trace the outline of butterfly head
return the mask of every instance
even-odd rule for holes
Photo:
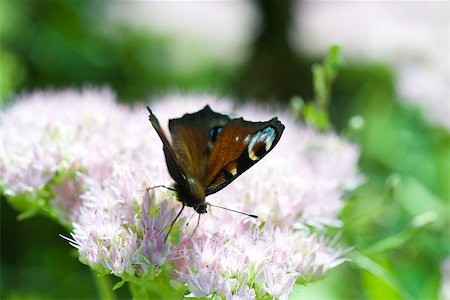
[[[195,209],[197,213],[201,214],[203,213],[207,213],[207,203],[203,202],[205,203],[201,203],[195,207],[193,208]]]
[[[184,203],[188,206],[192,207],[199,213],[207,213],[207,204],[205,200],[206,195],[204,186],[199,183],[196,179],[191,178],[187,178],[186,183],[181,185],[177,184],[175,186],[179,200]]]

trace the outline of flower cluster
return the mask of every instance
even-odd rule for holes
[[[147,183],[143,179],[146,175],[146,169],[130,161],[130,163],[115,163],[110,174],[102,182],[94,181],[89,181],[87,192],[82,195],[83,204],[80,211],[80,217],[73,225],[73,238],[71,242],[79,251],[81,260],[95,269],[102,273],[110,273],[122,276],[152,277],[158,274],[165,262],[171,259],[173,254],[168,252],[170,244],[164,242],[168,227],[175,217],[176,213],[173,202],[165,201],[156,201],[147,190],[142,200]]]
[[[149,135],[145,112],[139,115],[125,106],[116,105],[113,94],[107,90],[93,90],[87,89],[82,91],[67,90],[59,92],[37,92],[19,97],[14,105],[0,115],[0,174],[0,187],[8,197],[28,195],[35,198],[45,187],[50,189],[49,205],[62,223],[69,223],[77,219],[81,201],[80,196],[86,189],[86,180],[102,181],[111,171],[114,160],[143,154],[135,150],[147,146],[146,154],[152,149],[151,141],[144,138]]]
[[[218,100],[209,96],[172,96],[152,103],[152,109],[164,128],[168,118],[180,117],[187,112],[195,112],[208,103],[213,110],[254,121],[268,120],[276,114],[287,127],[277,147],[265,158],[220,192],[208,197],[210,203],[257,215],[257,220],[211,206],[198,222],[190,221],[196,213],[190,209],[185,209],[173,227],[169,239],[164,240],[171,224],[181,207],[173,192],[162,189],[147,189],[160,184],[170,185],[171,180],[166,169],[161,142],[149,123],[143,106],[130,110],[105,99],[105,92],[89,91],[78,93],[69,91],[55,94],[39,93],[23,98],[2,115],[2,140],[9,142],[1,150],[2,188],[8,196],[38,193],[40,189],[51,186],[52,194],[49,204],[59,212],[68,211],[67,220],[73,228],[70,243],[78,249],[81,261],[100,273],[111,273],[135,284],[141,282],[143,286],[156,276],[170,276],[172,285],[186,287],[188,297],[213,297],[231,299],[253,299],[267,296],[275,298],[286,299],[295,283],[307,283],[318,279],[345,260],[335,241],[329,241],[323,234],[328,226],[341,226],[338,216],[343,205],[345,191],[356,187],[362,179],[357,170],[358,149],[333,133],[319,133],[298,123],[286,112],[269,112],[251,105],[234,109],[231,102]]]
[[[314,234],[301,230],[282,229],[269,223],[260,228],[254,226],[227,234],[222,230],[215,233],[207,232],[197,238],[186,241],[182,245],[187,256],[180,259],[177,271],[180,277],[187,285],[191,296],[198,297],[207,297],[213,295],[226,296],[227,300],[230,295],[246,299],[252,299],[266,295],[276,298],[286,299],[289,295],[293,286],[296,282],[306,283],[319,278],[330,269],[345,261],[341,256],[341,252],[326,244],[323,239]]]

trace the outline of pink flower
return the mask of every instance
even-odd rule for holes
[[[144,154],[163,159],[162,153],[153,146],[157,140],[152,140],[146,115],[143,111],[135,112],[126,107],[116,104],[112,93],[107,90],[86,89],[81,91],[68,90],[59,92],[37,92],[19,97],[13,105],[0,115],[0,173],[0,186],[8,196],[27,195],[34,197],[46,186],[55,195],[55,199],[48,199],[48,209],[53,210],[62,223],[66,224],[76,220],[79,214],[78,209],[82,202],[79,196],[86,190],[87,180],[102,181],[111,171],[113,162],[119,160],[127,160]]]
[[[187,247],[183,248],[183,252],[188,254],[179,259],[183,262],[177,266],[178,277],[188,285],[197,282],[196,289],[207,284],[207,289],[202,290],[202,297],[210,296],[214,294],[224,295],[233,291],[229,286],[241,286],[252,282],[251,288],[257,295],[266,294],[278,298],[287,298],[295,281],[308,282],[317,280],[330,270],[346,260],[342,257],[342,251],[325,244],[324,239],[302,230],[281,229],[269,224],[262,226],[239,230],[239,226],[226,237],[219,231],[211,236],[204,235],[190,240]],[[207,270],[210,276],[206,284],[203,277],[205,273],[193,272],[191,270]],[[224,287],[221,282],[225,279],[229,284]]]
[[[177,213],[173,207],[169,207],[169,202],[164,201],[157,205],[151,195],[147,190],[142,206],[142,213],[141,228],[143,236],[141,247],[142,257],[153,265],[161,266],[168,260],[172,259],[175,255],[173,253],[169,253],[169,249],[170,243],[164,241],[169,228]]]
[[[344,191],[355,187],[362,179],[357,168],[358,148],[332,133],[319,133],[298,123],[285,111],[269,112],[250,105],[233,110],[231,102],[218,100],[209,96],[185,97],[171,96],[150,105],[162,124],[166,126],[168,118],[180,117],[185,113],[200,110],[207,102],[215,110],[252,120],[266,120],[277,114],[287,128],[276,148],[264,159],[223,190],[207,198],[208,202],[260,216],[257,220],[214,207],[209,207],[208,214],[202,214],[197,232],[193,233],[197,221],[189,221],[194,211],[186,208],[172,228],[171,236],[179,236],[179,243],[171,244],[178,238],[163,240],[181,205],[171,191],[157,189],[146,192],[149,187],[162,184],[170,185],[173,181],[168,174],[161,142],[149,123],[144,107],[131,110],[103,100],[101,92],[88,94],[93,104],[81,101],[82,105],[69,113],[65,112],[84,94],[68,92],[60,94],[37,94],[21,101],[6,112],[6,118],[2,120],[2,138],[11,142],[0,150],[4,154],[0,166],[6,175],[1,184],[8,195],[32,194],[49,187],[55,195],[47,201],[73,229],[70,243],[78,249],[81,261],[101,273],[109,273],[145,286],[146,281],[160,275],[165,268],[175,285],[185,284],[189,290],[189,297],[222,297],[251,299],[265,297],[287,299],[295,282],[307,283],[319,279],[330,270],[346,260],[338,247],[324,238],[322,230],[330,226],[341,226],[338,216],[344,201]],[[34,124],[30,113],[21,120],[19,112],[26,113],[25,106],[39,112]],[[21,132],[29,127],[30,140],[15,137],[11,132]],[[24,186],[15,181],[34,176],[39,179]],[[64,104],[58,105],[52,97],[60,98]],[[35,168],[27,168],[27,164],[35,164]]]
[[[203,268],[193,270],[189,268],[188,270],[189,274],[186,278],[186,285],[191,293],[185,297],[197,297],[195,298],[207,297],[207,298],[211,297],[218,291],[222,289],[222,287],[226,282],[225,278],[221,276],[220,272],[216,270],[216,265],[208,265]]]
[[[79,250],[82,261],[95,269],[121,276],[126,274],[140,277],[157,275],[166,261],[173,259],[174,253],[169,252],[170,248],[170,242],[164,243],[164,239],[171,223],[177,212],[169,202],[155,199],[151,192],[147,191],[144,182],[140,182],[136,179],[141,177],[145,169],[137,165],[114,164],[112,173],[102,182],[91,182],[87,192],[82,196],[83,202],[79,220],[73,224],[72,242]]]
[[[236,282],[240,284],[238,285],[233,288],[232,289],[231,284],[237,285],[232,281],[227,281],[224,289],[225,299],[230,300],[251,300],[256,299],[256,294],[254,289],[249,287],[253,284],[248,283],[248,278],[244,279],[240,278],[236,278]]]

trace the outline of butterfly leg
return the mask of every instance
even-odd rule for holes
[[[186,204],[182,203],[182,207],[180,211],[179,211],[177,215],[171,224],[168,232],[167,233],[165,237],[164,242],[165,243],[167,239],[174,224],[181,214],[185,207],[185,205]]]
[[[152,190],[158,188],[162,188],[160,187],[167,189],[167,190],[176,191],[174,188],[168,187],[164,185],[159,185],[155,186],[147,188],[147,191]]]
[[[198,218],[196,226],[194,229],[194,231],[193,231],[191,236],[192,238],[195,234],[195,233],[199,226],[201,214],[199,212],[198,217]]]

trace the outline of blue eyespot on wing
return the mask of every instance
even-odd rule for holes
[[[222,189],[259,161],[273,149],[278,142],[285,128],[283,124],[276,118],[266,122],[254,122],[246,121],[241,118],[232,120],[224,126],[215,144],[208,162],[207,171],[208,176],[206,182],[207,184],[206,195],[212,194]]]

